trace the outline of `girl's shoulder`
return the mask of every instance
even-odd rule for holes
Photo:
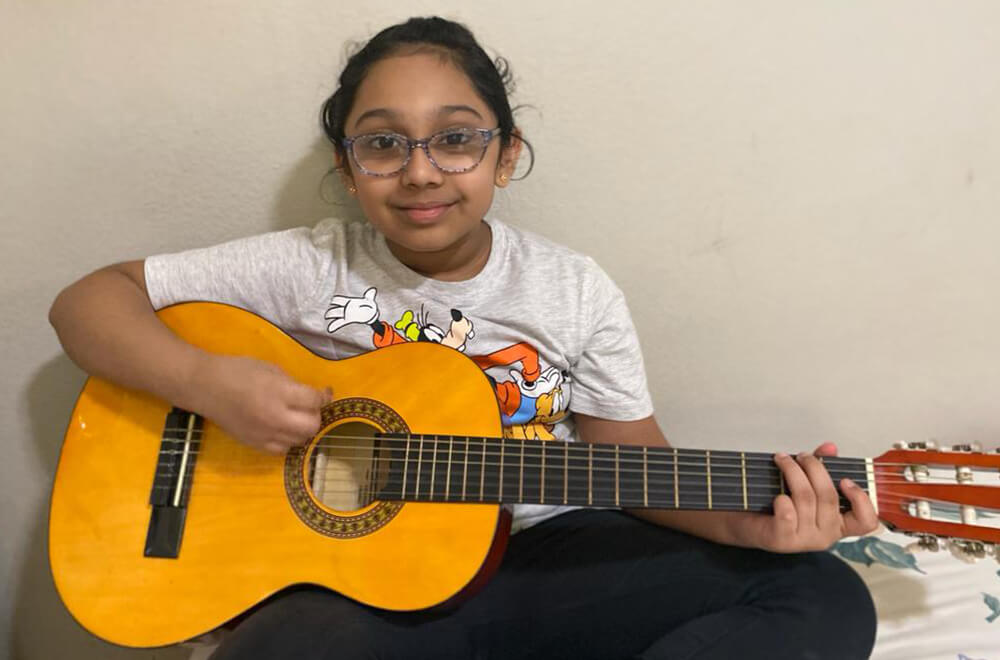
[[[593,257],[532,231],[496,220],[490,220],[491,227],[502,232],[510,260],[522,268],[524,273],[536,273],[543,278],[556,278],[566,281],[571,281],[582,287],[592,285],[613,289],[617,288],[610,277]]]

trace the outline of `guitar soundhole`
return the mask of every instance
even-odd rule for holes
[[[332,510],[340,512],[350,512],[367,507],[377,499],[376,494],[385,486],[388,479],[389,456],[379,447],[374,435],[380,430],[364,422],[348,422],[328,430],[316,443],[311,453],[309,487],[317,501]]]
[[[286,457],[284,474],[286,492],[290,505],[303,523],[318,533],[337,538],[353,538],[369,534],[389,523],[403,507],[403,502],[378,500],[378,492],[388,479],[389,456],[381,454],[377,433],[410,433],[409,429],[398,413],[379,401],[358,397],[333,401],[322,410],[323,434],[309,446],[291,448]]]

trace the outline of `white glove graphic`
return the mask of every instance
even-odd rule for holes
[[[533,382],[529,383],[525,381],[522,372],[515,370],[510,370],[509,373],[511,377],[516,383],[520,391],[524,394],[533,397],[537,397],[541,395],[552,391],[563,383],[563,376],[556,367],[549,367],[543,371],[539,377]]]
[[[329,320],[328,332],[333,333],[346,325],[357,323],[364,324],[369,324],[379,319],[379,311],[375,299],[378,291],[374,286],[365,291],[362,297],[333,296],[330,307],[325,314],[325,318]]]

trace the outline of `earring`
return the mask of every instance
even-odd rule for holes
[[[347,189],[350,194],[353,195],[357,192],[357,188],[352,184],[349,184]]]
[[[509,180],[508,176],[504,173],[501,173],[498,178],[501,185],[505,185],[508,181]]]

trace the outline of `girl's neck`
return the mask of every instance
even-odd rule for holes
[[[428,252],[410,250],[387,239],[386,243],[391,253],[403,264],[412,270],[427,278],[444,281],[463,281],[475,277],[485,267],[490,255],[492,244],[492,233],[488,224],[481,221],[476,229],[455,243],[441,250]]]

